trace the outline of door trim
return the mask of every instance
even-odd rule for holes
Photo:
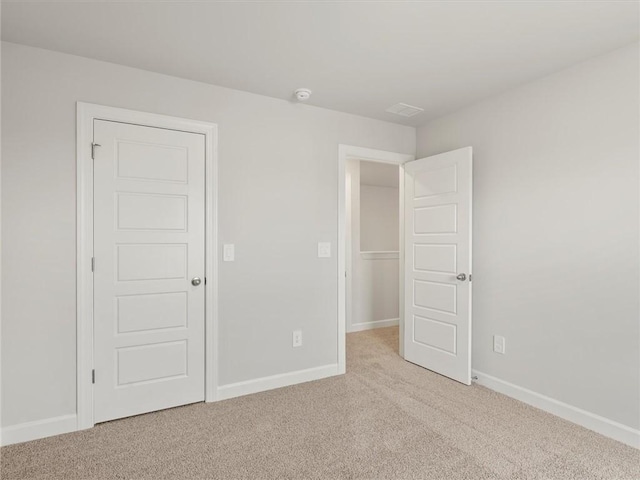
[[[91,378],[93,366],[93,277],[91,269],[91,260],[93,256],[93,162],[91,156],[91,146],[93,139],[93,120],[104,120],[201,134],[205,135],[205,188],[206,194],[205,217],[205,273],[207,281],[205,287],[205,402],[217,401],[218,371],[217,345],[218,341],[218,205],[217,195],[218,189],[217,124],[131,110],[77,102],[77,143],[76,147],[77,163],[76,219],[77,237],[77,257],[76,270],[77,292],[76,304],[77,384],[77,430],[94,427],[93,385]]]
[[[339,144],[338,153],[338,239],[337,248],[338,270],[338,325],[337,352],[338,374],[346,374],[346,245],[346,166],[348,160],[361,160],[398,165],[400,173],[399,194],[400,231],[399,278],[400,299],[404,298],[404,271],[402,267],[404,260],[404,221],[403,217],[404,203],[404,163],[415,159],[414,155],[405,154],[349,145]],[[403,355],[403,344],[402,339],[403,335],[403,305],[400,301],[400,354]]]

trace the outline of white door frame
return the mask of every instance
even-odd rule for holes
[[[404,203],[404,163],[415,159],[414,155],[404,154],[348,145],[340,144],[338,155],[338,242],[337,247],[338,271],[338,374],[344,374],[346,370],[346,231],[346,166],[348,160],[360,160],[398,165],[400,170],[399,195],[400,230],[399,259],[399,281],[400,299],[404,299],[404,221],[403,217]],[[403,355],[403,341],[404,320],[403,313],[404,307],[401,300],[400,305],[400,354]]]
[[[205,217],[205,273],[207,281],[205,287],[205,401],[209,402],[217,400],[218,372],[217,346],[218,340],[218,264],[217,165],[217,125],[205,122],[86,103],[77,102],[77,213],[77,335],[77,430],[94,427],[94,410],[92,377],[94,346],[93,315],[93,276],[91,268],[93,253],[93,172],[92,149],[94,120],[104,120],[201,134],[205,135],[205,184],[206,194]]]

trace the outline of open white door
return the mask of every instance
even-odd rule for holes
[[[468,385],[471,385],[471,259],[472,193],[472,147],[457,150],[405,163],[404,234],[405,248],[404,354],[406,360]]]

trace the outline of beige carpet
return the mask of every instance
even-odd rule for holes
[[[479,386],[466,387],[403,361],[397,354],[397,327],[347,335],[347,375],[211,404],[197,404],[102,424],[90,430],[1,448],[1,478],[54,479],[205,479],[297,479],[301,478],[420,479],[640,479],[640,452]]]

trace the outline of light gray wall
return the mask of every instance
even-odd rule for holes
[[[220,377],[223,385],[337,362],[337,262],[335,254],[337,230],[338,143],[342,143],[405,153],[415,152],[415,129],[120,66],[18,45],[3,43],[2,48],[2,286],[2,425],[6,426],[74,413],[76,408],[75,341],[75,208],[75,102],[81,101],[214,122],[219,125],[219,216],[220,242],[236,244],[236,262],[220,264]],[[333,258],[317,259],[317,241],[332,241]],[[294,350],[291,346],[291,331],[301,328],[305,345]]]
[[[399,251],[399,188],[360,184],[360,251]],[[395,176],[398,172],[396,167]]]
[[[418,130],[418,157],[422,157],[470,145],[474,147],[473,277],[473,367],[480,371],[629,426],[640,428],[639,193],[639,45],[632,45],[503,94],[433,122]],[[492,353],[492,334],[506,336],[506,356]]]
[[[356,310],[356,321],[362,323],[397,319],[399,315],[399,258],[389,258],[376,254],[371,258],[360,253],[357,264],[358,284],[357,293],[360,304]],[[399,189],[394,187],[360,184],[360,252],[368,251],[373,252],[388,251],[397,252],[399,248]],[[399,174],[398,167],[394,167],[390,173],[397,178]],[[361,162],[361,166],[369,162]]]

